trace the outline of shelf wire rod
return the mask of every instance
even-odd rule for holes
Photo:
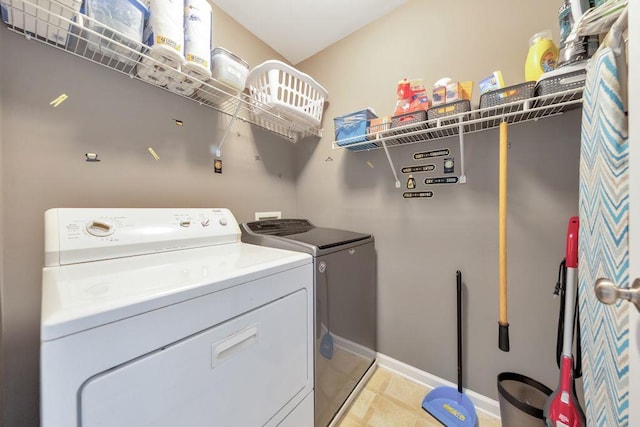
[[[381,140],[386,156],[395,179],[395,185],[396,189],[401,187],[401,183],[398,178],[396,170],[393,162],[390,156],[388,148],[386,143],[384,139]]]
[[[221,157],[221,150],[227,138],[231,128],[237,117],[240,109],[241,104],[241,100],[239,98],[238,101],[237,106],[233,115],[227,126],[218,146],[216,150],[216,157]],[[240,97],[240,94],[238,94],[238,97]]]
[[[464,134],[465,130],[464,129],[463,118],[462,115],[459,119],[459,135],[460,157],[460,167],[461,169],[459,181],[460,184],[464,184],[467,182],[465,172],[465,166],[464,161],[465,157],[464,152]]]

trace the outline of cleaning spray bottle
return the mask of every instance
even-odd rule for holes
[[[554,70],[556,67],[558,56],[558,49],[552,39],[551,30],[548,30],[537,33],[529,39],[529,49],[525,65],[525,81],[537,81],[542,74]]]

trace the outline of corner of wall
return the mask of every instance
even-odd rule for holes
[[[4,361],[3,352],[3,336],[4,336],[1,325],[5,325],[2,319],[3,310],[2,309],[3,301],[2,297],[3,293],[3,271],[4,257],[3,253],[4,241],[4,233],[3,229],[4,221],[4,211],[3,198],[4,194],[3,177],[3,171],[5,170],[3,166],[3,132],[2,93],[3,82],[2,71],[2,63],[0,63],[0,425],[3,424],[4,416],[4,396],[2,384],[3,384]],[[3,54],[3,37],[0,30],[0,58]]]

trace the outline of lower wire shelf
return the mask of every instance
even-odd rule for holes
[[[368,151],[383,148],[393,174],[396,188],[401,188],[401,183],[388,149],[395,146],[426,142],[455,136],[459,138],[460,160],[460,175],[457,180],[457,184],[465,184],[467,180],[464,165],[464,135],[499,127],[501,122],[506,122],[512,124],[522,123],[559,115],[567,111],[581,107],[584,87],[503,104],[410,124],[403,126],[368,133],[366,140],[362,141],[362,136],[332,142],[334,149],[347,149],[351,151]]]
[[[460,135],[461,131],[466,134],[482,131],[498,127],[502,121],[514,124],[537,120],[558,115],[570,110],[581,107],[583,88],[579,88],[543,96],[466,112],[411,124],[369,133],[366,140],[362,141],[362,136],[332,142],[334,149],[348,149],[354,151],[365,151],[394,146],[425,142]]]

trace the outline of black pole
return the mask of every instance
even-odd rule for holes
[[[457,364],[458,374],[458,392],[462,394],[462,321],[461,317],[462,305],[462,276],[461,271],[458,270],[456,273],[457,287],[457,346],[458,360]]]

